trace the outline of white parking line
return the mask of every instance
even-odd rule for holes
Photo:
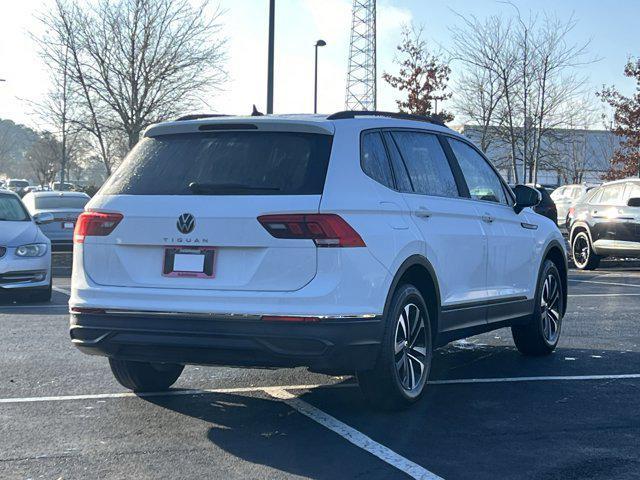
[[[24,309],[30,310],[34,309],[45,310],[51,309],[54,310],[63,309],[68,312],[69,306],[65,304],[60,305],[54,304],[49,304],[45,305],[14,305],[0,306],[0,316],[4,310],[26,310]]]
[[[282,388],[265,388],[264,391],[271,396],[282,401],[295,410],[337,434],[356,446],[364,450],[415,479],[442,480],[441,478],[417,464],[400,455],[362,433],[312,405],[304,401]]]
[[[614,293],[608,294],[604,293],[606,294],[569,294],[568,296],[569,298],[576,297],[617,297],[640,296],[640,294],[632,293]]]
[[[53,286],[52,289],[57,292],[70,296],[71,294],[70,290],[62,288],[57,286]]]
[[[524,382],[547,381],[581,381],[604,380],[629,379],[640,379],[640,374],[619,374],[617,375],[589,375],[567,376],[544,376],[493,378],[479,378],[429,381],[428,384],[439,385],[462,384],[493,383],[505,383]]]
[[[162,392],[148,392],[144,393],[124,392],[115,393],[95,394],[66,395],[56,396],[31,397],[13,398],[0,398],[0,404],[47,402],[69,401],[76,400],[92,400],[143,397],[173,396],[196,395],[215,393],[225,394],[234,393],[248,393],[262,391],[267,387],[240,387],[236,388],[206,389],[171,390]],[[333,387],[330,385],[313,384],[311,385],[292,385],[273,388],[278,388],[296,390],[311,390],[317,388],[324,388]]]
[[[571,282],[582,283],[599,284],[604,285],[621,286],[628,287],[640,288],[640,284],[630,284],[615,282],[594,281],[590,280],[585,280],[570,279],[567,281]]]
[[[262,386],[209,389],[172,390],[160,392],[135,393],[129,392],[51,396],[33,397],[0,398],[0,404],[51,402],[62,401],[122,398],[197,395],[216,393],[224,394],[260,392],[266,389],[297,390],[331,389],[336,388],[357,388],[357,383],[340,383],[338,384],[319,384],[289,385],[268,387]],[[640,374],[633,374],[593,375],[571,376],[502,377],[441,380],[434,380],[427,382],[432,385],[442,385],[484,383],[500,383],[546,381],[576,381],[630,379],[640,379]]]

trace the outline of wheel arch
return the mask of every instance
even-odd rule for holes
[[[578,222],[574,222],[571,229],[569,237],[569,241],[570,247],[573,243],[573,241],[576,234],[584,230],[587,234],[592,245],[593,241],[591,234],[590,229],[587,223],[580,221]]]
[[[556,240],[552,240],[545,249],[539,269],[536,284],[537,286],[545,262],[548,260],[552,261],[556,266],[560,274],[563,285],[563,316],[566,312],[567,307],[568,285],[568,263],[564,249],[560,242]]]
[[[441,301],[440,290],[435,270],[427,258],[421,255],[416,254],[407,258],[399,267],[391,283],[384,306],[384,316],[386,318],[391,302],[394,293],[399,285],[403,283],[409,283],[415,286],[421,293],[427,306],[430,319],[433,343],[435,343],[439,330],[439,322]]]

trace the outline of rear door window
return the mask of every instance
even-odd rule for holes
[[[391,169],[381,134],[378,132],[368,132],[363,135],[361,151],[361,166],[366,175],[379,183],[393,189],[394,183]]]
[[[582,188],[578,186],[579,187],[573,187],[573,188],[570,194],[571,199],[577,199],[581,197],[583,193],[583,189]]]
[[[223,132],[171,134],[145,138],[128,154],[123,163],[100,191],[103,195],[190,195],[194,194],[213,195],[318,195],[323,191],[331,150],[332,136],[312,133],[284,132],[227,131]]]
[[[427,133],[404,131],[393,131],[392,135],[406,165],[413,187],[414,193],[436,196],[451,197],[458,197],[459,193],[455,179],[444,151],[436,135]]]

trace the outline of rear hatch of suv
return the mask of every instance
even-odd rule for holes
[[[88,206],[88,210],[116,214],[117,226],[109,235],[83,238],[83,261],[86,274],[98,285],[181,289],[279,291],[293,291],[301,288],[315,277],[317,265],[316,245],[313,240],[274,238],[257,219],[262,215],[308,213],[318,212],[331,151],[332,137],[331,126],[262,120],[239,124],[227,121],[203,122],[179,122],[150,129]]]

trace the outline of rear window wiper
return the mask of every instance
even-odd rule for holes
[[[202,183],[192,182],[188,185],[191,192],[195,194],[210,194],[220,192],[227,193],[235,191],[279,191],[280,187],[268,186],[256,186],[233,183]]]

